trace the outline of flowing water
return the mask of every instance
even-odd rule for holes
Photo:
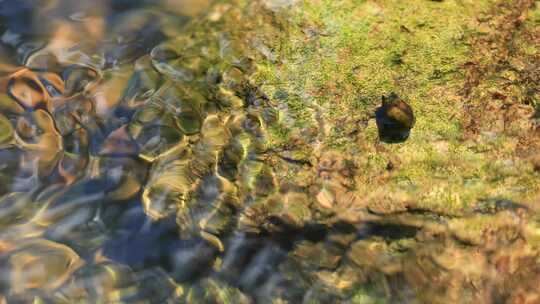
[[[345,190],[352,168],[338,156],[330,156],[315,164],[283,154],[272,148],[268,131],[279,119],[278,106],[251,78],[256,68],[253,51],[272,62],[274,54],[264,43],[249,37],[259,24],[251,18],[275,18],[274,10],[290,5],[293,1],[264,1],[255,13],[246,9],[227,13],[235,1],[157,0],[5,0],[0,2],[0,231],[0,303],[338,303],[344,301],[375,304],[380,301],[442,303],[441,299],[459,300],[461,290],[489,289],[493,297],[500,286],[511,290],[513,280],[497,280],[495,267],[514,267],[513,273],[534,281],[520,269],[539,267],[531,256],[493,257],[492,246],[508,246],[512,252],[521,252],[518,228],[520,204],[493,202],[508,218],[504,236],[471,255],[469,245],[436,238],[446,219],[428,212],[399,213],[381,220],[374,209],[361,221],[332,220],[327,208],[339,194],[314,188],[300,177],[289,180],[275,178],[287,168],[306,167],[325,180],[337,180]],[[429,233],[420,232],[418,221],[430,225]],[[488,276],[474,281],[480,271]],[[418,297],[419,288],[426,288],[423,297]],[[491,267],[490,258],[499,261]]]
[[[0,303],[20,303],[40,301],[57,303],[98,302],[162,303],[167,302],[250,302],[257,297],[269,299],[284,281],[273,269],[283,258],[291,241],[249,234],[249,220],[241,221],[241,213],[246,205],[275,191],[271,169],[261,160],[267,151],[264,127],[277,118],[269,99],[248,80],[254,65],[231,38],[231,33],[218,25],[204,30],[210,4],[203,1],[54,1],[1,1],[0,8],[3,34],[1,38],[1,146],[0,261]],[[218,10],[210,17],[217,23],[220,18]]]

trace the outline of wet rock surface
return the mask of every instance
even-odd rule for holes
[[[515,40],[540,38],[535,26],[538,16],[532,1],[496,2],[486,6],[484,18],[463,26],[486,31],[485,35],[455,38],[454,44],[472,44],[474,62],[451,62],[460,72],[434,71],[431,80],[451,72],[459,85],[445,87],[445,94],[459,96],[465,114],[431,113],[430,95],[418,96],[412,94],[426,85],[422,67],[415,66],[407,50],[390,50],[383,63],[402,74],[385,77],[382,87],[392,78],[394,89],[365,87],[356,92],[352,83],[367,78],[360,63],[349,71],[319,72],[323,79],[314,79],[310,69],[304,74],[285,74],[286,84],[280,82],[283,70],[296,66],[298,58],[287,43],[301,39],[306,62],[335,43],[333,36],[348,30],[302,20],[299,11],[311,14],[322,8],[297,1],[196,1],[111,1],[39,1],[39,11],[31,1],[0,2],[1,37],[0,61],[0,303],[387,303],[534,303],[540,300],[539,232],[537,204],[539,180],[532,151],[537,147],[538,122],[534,117],[536,75],[532,66],[538,56]],[[437,26],[418,23],[387,30],[396,21],[388,17],[370,31],[360,27],[360,33],[398,32],[400,37],[440,30]],[[365,23],[392,14],[375,0],[352,7]],[[464,164],[453,153],[465,147],[486,156],[487,160],[466,150]],[[433,13],[453,1],[424,3]],[[342,40],[338,50],[353,53],[349,40]],[[329,54],[323,55],[344,61],[357,59]],[[385,96],[374,118],[370,116],[380,103],[381,89]],[[459,137],[453,133],[455,121],[460,123]],[[343,95],[358,95],[350,105]],[[436,99],[441,109],[455,108]],[[448,118],[450,127],[435,124]],[[460,8],[445,7],[456,15]],[[504,92],[492,90],[504,83]]]

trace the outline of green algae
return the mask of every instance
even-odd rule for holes
[[[427,286],[429,280],[439,278],[444,282],[470,276],[477,280],[492,280],[488,272],[501,261],[487,253],[495,246],[508,246],[504,254],[523,263],[538,250],[538,230],[533,219],[537,213],[535,205],[540,193],[540,177],[528,160],[538,148],[533,130],[538,123],[530,117],[538,103],[537,74],[532,66],[538,61],[537,48],[531,39],[538,39],[538,9],[528,1],[328,1],[302,1],[294,9],[281,13],[288,21],[285,32],[278,40],[265,42],[275,52],[277,60],[259,62],[257,73],[251,78],[278,103],[282,119],[270,129],[272,145],[287,153],[309,159],[317,170],[307,168],[277,173],[278,179],[298,182],[321,168],[325,155],[336,154],[354,166],[353,187],[346,189],[316,177],[308,180],[335,195],[334,204],[350,192],[354,198],[352,205],[331,207],[340,214],[337,218],[354,222],[365,217],[364,208],[381,215],[376,221],[398,224],[415,223],[421,231],[406,250],[411,256],[401,258],[403,262],[415,265],[402,270],[407,282],[391,277],[365,281],[354,288],[355,292],[344,292],[352,303],[382,303],[413,298],[422,301],[434,302],[454,301],[471,302],[492,287],[484,285],[475,291],[463,286],[443,291],[443,285]],[[379,142],[373,114],[382,97],[394,91],[413,107],[417,121],[407,142],[390,145]],[[473,269],[455,270],[440,273],[421,257],[436,259],[434,248],[450,241],[453,247],[443,250],[449,257],[457,255],[462,262],[476,259],[471,250],[480,250],[486,262]],[[511,210],[483,213],[478,210],[478,204],[486,201],[518,202],[527,208],[525,214]],[[388,280],[412,287],[412,293],[393,290],[390,297],[380,297],[386,287],[372,286]],[[534,293],[503,289],[492,294],[510,298],[517,295],[534,298]],[[522,256],[517,252],[522,249],[521,238],[529,242]],[[330,281],[339,286],[341,282],[337,271]],[[410,213],[410,218],[392,217],[402,213]],[[397,244],[403,240],[391,240],[388,244]],[[417,243],[425,235],[429,241]],[[505,58],[510,62],[510,68],[505,66]],[[371,272],[360,266],[360,272]]]
[[[339,150],[361,164],[372,158],[369,167],[362,167],[363,174],[370,175],[382,171],[389,159],[397,158],[399,163],[388,180],[364,187],[362,194],[384,187],[389,192],[400,190],[415,198],[414,204],[419,208],[437,210],[451,214],[460,214],[475,202],[483,198],[497,196],[531,203],[538,193],[538,177],[519,159],[514,159],[515,135],[497,135],[495,140],[484,138],[471,142],[463,141],[464,128],[462,121],[465,103],[460,91],[465,83],[462,68],[472,58],[474,51],[470,38],[481,34],[478,18],[487,14],[495,1],[413,1],[303,1],[292,11],[285,14],[289,19],[288,31],[282,39],[272,44],[279,58],[279,63],[268,62],[261,64],[255,79],[272,96],[287,93],[280,101],[285,105],[284,116],[292,118],[270,132],[274,137],[283,138],[275,143],[285,142],[296,130],[317,129],[319,145],[315,148],[311,145],[297,146],[295,154],[321,153],[326,150]],[[395,91],[411,104],[417,117],[417,123],[407,143],[392,145],[378,144],[376,127],[370,118],[376,106],[380,105],[380,96]],[[524,53],[534,53],[534,46],[521,42],[525,47]],[[535,26],[534,12],[527,23]]]

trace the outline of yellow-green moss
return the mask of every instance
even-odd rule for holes
[[[388,161],[397,157],[399,163],[389,179],[366,183],[360,191],[364,194],[383,189],[404,191],[414,198],[418,207],[459,214],[481,198],[500,197],[529,202],[538,194],[538,177],[519,160],[514,157],[515,139],[502,136],[492,139],[487,135],[479,141],[467,142],[462,139],[463,132],[460,120],[463,113],[463,100],[459,93],[464,84],[462,65],[469,61],[472,51],[467,38],[482,31],[478,26],[477,17],[486,14],[494,1],[437,1],[414,0],[409,1],[383,0],[378,1],[358,0],[330,1],[302,1],[292,12],[287,13],[291,25],[283,40],[272,44],[280,59],[279,64],[268,62],[262,63],[256,78],[270,95],[286,91],[288,97],[281,100],[286,109],[283,114],[290,118],[272,133],[285,142],[290,132],[282,131],[316,127],[322,135],[322,150],[338,149],[361,163],[370,165],[359,170],[364,176],[375,176],[383,171]],[[368,121],[380,102],[380,96],[394,91],[411,104],[418,120],[409,140],[404,143],[391,145],[378,143],[376,127],[372,119],[365,126],[358,121]],[[314,153],[312,144],[296,148],[304,150],[304,154]],[[524,51],[533,53],[536,47],[528,45]],[[321,129],[316,115],[320,115],[325,129]],[[529,22],[537,24],[539,19],[533,15]],[[378,145],[385,146],[382,153]]]

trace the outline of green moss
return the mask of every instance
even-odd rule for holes
[[[265,81],[267,92],[289,92],[288,98],[283,99],[289,119],[279,129],[319,128],[316,118],[318,108],[326,130],[319,129],[320,133],[328,132],[323,138],[322,149],[335,149],[354,156],[361,163],[368,159],[379,159],[361,174],[374,177],[381,173],[389,159],[398,158],[400,163],[390,179],[366,184],[365,193],[371,193],[373,189],[404,190],[423,208],[438,209],[451,213],[461,213],[480,198],[496,196],[528,201],[537,190],[537,177],[526,171],[519,171],[520,163],[515,164],[515,168],[508,170],[493,161],[513,157],[512,137],[468,143],[462,140],[464,131],[461,124],[463,102],[459,93],[464,84],[461,66],[470,60],[472,51],[467,39],[471,34],[481,32],[477,24],[477,17],[487,12],[493,1],[397,1],[393,0],[375,1],[364,0],[326,1],[303,1],[288,17],[292,24],[283,41],[277,43],[282,62],[278,65],[268,62],[261,65],[256,79]],[[402,144],[386,145],[383,152],[375,148],[378,144],[376,125],[371,121],[365,127],[355,121],[369,118],[380,102],[380,96],[394,91],[411,104],[418,120],[408,141]],[[283,140],[290,132],[274,133]],[[528,44],[524,52],[534,52],[535,47]],[[298,147],[308,154],[312,146]],[[529,22],[536,23],[538,18],[532,17]],[[524,190],[523,183],[532,188]]]
[[[383,297],[378,296],[374,290],[374,288],[368,285],[367,285],[362,288],[359,288],[351,299],[350,303],[357,304],[384,304],[389,303],[391,302],[387,299]]]

